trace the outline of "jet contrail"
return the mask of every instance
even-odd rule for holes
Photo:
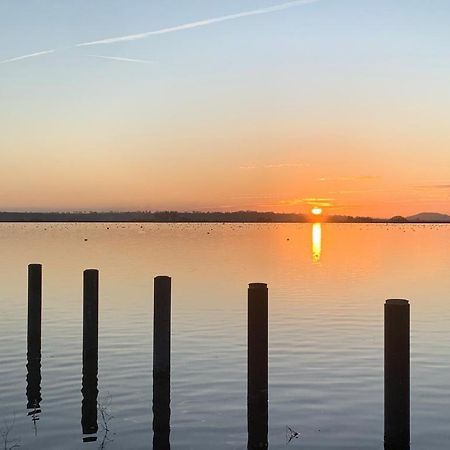
[[[37,52],[12,58],[0,61],[0,64],[5,64],[7,63],[21,60],[35,57],[49,54],[53,53],[57,50],[55,49],[51,49],[53,50],[49,50]]]
[[[208,26],[213,24],[251,16],[262,15],[291,8],[302,5],[314,3],[320,0],[294,0],[274,6],[227,15],[179,25],[175,26],[147,32],[116,37],[81,43],[77,44],[76,47],[92,46],[102,44],[111,44],[121,42],[125,42],[144,39],[151,36],[165,34],[201,27]]]
[[[109,38],[88,42],[80,43],[64,49],[66,49],[104,44],[111,44],[121,42],[125,42],[143,39],[151,36],[171,33],[195,28],[208,26],[213,24],[237,19],[247,17],[267,14],[299,6],[318,2],[319,0],[293,0],[281,4],[263,8],[212,18],[194,22],[187,23],[175,26],[147,32],[117,37]],[[21,60],[50,54],[55,52],[59,49],[52,49],[50,50],[42,51],[16,57],[0,61],[0,65]],[[129,58],[111,57],[97,55],[87,55],[94,57],[114,60],[150,64],[154,62]]]
[[[110,56],[96,55],[90,54],[89,57],[99,58],[109,60],[125,62],[131,62],[143,64],[156,64],[156,61],[147,60],[131,58]]]

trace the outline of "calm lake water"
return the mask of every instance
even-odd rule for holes
[[[173,449],[246,449],[247,285],[251,282],[267,282],[269,289],[269,449],[383,449],[383,305],[386,298],[408,298],[411,303],[411,425],[412,449],[428,450],[450,448],[450,225],[244,224],[0,224],[0,427],[14,422],[9,437],[26,449],[152,449],[152,362],[153,276],[164,274],[172,276],[172,336],[171,443]],[[82,271],[87,268],[100,269],[99,401],[109,418],[106,440],[100,416],[97,442],[83,442],[81,423]],[[27,326],[27,264],[43,263],[42,375],[40,413],[27,408],[26,330]],[[286,444],[286,425],[300,433],[300,437]]]

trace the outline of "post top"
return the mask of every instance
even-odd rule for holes
[[[409,305],[409,301],[405,299],[387,299],[386,301],[386,305],[390,305],[403,306]]]
[[[250,283],[249,285],[249,289],[267,289],[267,284],[265,283]]]
[[[42,267],[42,264],[38,263],[31,263],[27,266],[30,268]]]
[[[160,280],[171,280],[171,277],[170,276],[162,275],[158,275],[157,277],[156,275],[154,279],[157,280],[157,279]]]
[[[84,273],[97,273],[99,272],[98,269],[88,269],[84,270]]]

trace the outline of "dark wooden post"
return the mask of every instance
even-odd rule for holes
[[[28,267],[28,316],[27,339],[27,353],[28,359],[40,359],[41,355],[41,328],[42,306],[42,265],[38,264],[30,264]]]
[[[153,362],[153,450],[170,450],[170,380],[171,358],[170,354],[171,350],[171,278],[167,276],[159,276],[154,278],[154,307]]]
[[[247,413],[248,417],[248,449],[268,449],[268,413],[268,292],[267,285],[262,283],[251,283],[248,289],[248,396],[248,409]]]
[[[82,403],[82,426],[83,434],[88,435],[94,434],[98,431],[97,412],[98,382],[97,373],[98,375],[98,307],[99,275],[98,270],[90,269],[84,271],[83,278],[83,366],[82,389],[83,398]],[[96,437],[84,437],[83,442],[96,441]]]
[[[154,280],[154,316],[153,369],[153,376],[159,378],[165,378],[170,380],[170,362],[171,340],[171,278],[167,276],[157,276]]]
[[[385,450],[402,450],[409,449],[410,443],[410,306],[408,300],[398,299],[388,299],[385,304],[384,310],[385,318],[385,363],[384,384],[385,406],[384,418],[385,434]]]

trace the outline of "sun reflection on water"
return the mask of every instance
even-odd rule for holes
[[[320,262],[321,257],[321,253],[322,235],[321,223],[313,223],[312,228],[312,254],[313,262],[316,263]]]

